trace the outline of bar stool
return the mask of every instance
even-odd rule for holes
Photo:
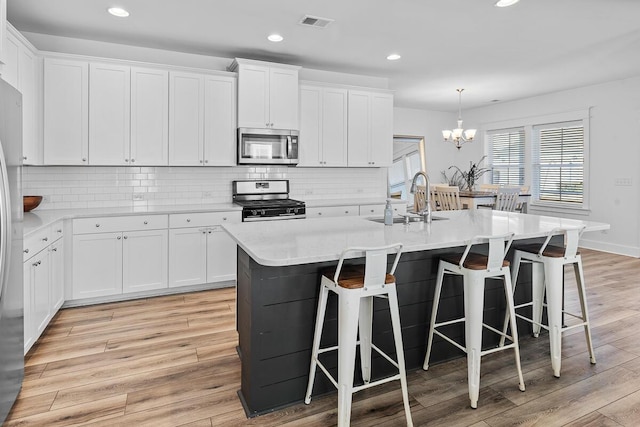
[[[532,318],[516,313],[517,317],[533,324],[533,336],[538,337],[541,327],[549,331],[550,348],[552,367],[555,377],[560,377],[561,365],[561,344],[562,333],[570,329],[583,326],[590,356],[591,363],[595,364],[596,360],[592,344],[581,255],[578,251],[578,241],[585,227],[577,228],[557,228],[550,231],[543,244],[530,244],[517,246],[514,255],[513,283],[514,291],[521,263],[532,263],[532,301],[515,306],[516,310],[525,307],[532,306]],[[573,263],[581,309],[580,316],[563,310],[563,285],[564,266]],[[549,244],[552,237],[563,233],[565,237],[565,247],[554,246]],[[563,314],[579,319],[581,322],[568,326],[563,326]],[[547,308],[548,325],[542,324],[543,307]],[[508,321],[506,316],[503,331],[507,331]],[[546,304],[544,300],[546,292]]]
[[[312,351],[309,379],[305,403],[310,403],[317,366],[321,369],[338,390],[338,427],[348,426],[350,422],[352,395],[361,390],[395,380],[400,380],[407,425],[412,426],[412,422],[409,403],[399,313],[394,274],[402,251],[402,243],[385,246],[365,248],[359,247],[348,248],[343,251],[336,268],[326,269],[322,274]],[[373,297],[388,298],[397,359],[397,363],[378,348],[372,341]],[[329,290],[338,295],[338,346],[320,348],[320,344]],[[373,349],[398,369],[398,374],[371,382],[371,357]],[[319,355],[334,350],[338,351],[338,375],[337,382],[319,359]],[[359,345],[362,375],[365,384],[358,386],[353,385],[357,344]],[[364,252],[366,265],[350,266],[343,266],[346,256]],[[391,270],[387,274],[387,252],[393,249],[396,253]],[[359,331],[360,340],[356,340]]]
[[[502,235],[488,236],[478,236],[469,241],[463,254],[448,254],[441,256],[439,263],[427,348],[423,369],[428,370],[434,334],[443,338],[466,353],[467,358],[469,396],[472,408],[477,408],[479,394],[480,366],[481,357],[498,351],[514,348],[520,391],[525,390],[521,367],[517,332],[515,321],[511,320],[512,336],[483,323],[485,278],[503,278],[508,313],[515,316],[509,264],[505,257],[513,239],[513,232]],[[436,323],[438,307],[445,273],[463,276],[464,308],[464,317]],[[482,351],[482,337],[483,327],[511,340],[511,344]],[[441,332],[437,328],[461,322],[465,323],[465,346],[461,345]],[[473,245],[488,242],[488,256],[470,252]]]

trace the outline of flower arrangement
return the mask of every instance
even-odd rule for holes
[[[472,191],[475,184],[482,175],[491,170],[491,168],[481,167],[481,164],[487,156],[485,154],[478,162],[474,163],[470,161],[470,166],[468,171],[464,171],[456,166],[451,166],[446,170],[455,169],[454,173],[449,177],[445,171],[441,172],[443,179],[451,186],[457,186],[462,190],[467,190]]]

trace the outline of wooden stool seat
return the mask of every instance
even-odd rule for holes
[[[462,267],[473,270],[486,270],[488,263],[488,257],[485,255],[473,253],[469,253],[465,259]],[[443,260],[452,264],[459,264],[463,254],[445,254],[440,257]],[[503,260],[502,267],[509,267],[510,264],[508,260]]]
[[[365,265],[356,265],[352,266],[343,266],[340,272],[337,283],[340,287],[348,289],[356,289],[364,287],[365,269]],[[322,270],[321,274],[329,278],[333,278],[337,269],[333,267]],[[391,274],[387,273],[385,279],[385,284],[395,283],[395,276]]]
[[[544,249],[542,255],[546,257],[560,258],[565,256],[566,248],[562,246],[547,245]],[[534,254],[538,254],[542,246],[537,244],[527,244],[525,245],[515,245],[514,249]],[[581,253],[579,251],[575,254],[579,255]]]

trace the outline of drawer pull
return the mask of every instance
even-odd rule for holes
[[[125,240],[129,237],[125,235],[124,238]]]
[[[147,225],[148,223],[148,221],[144,221],[144,225]]]
[[[118,235],[117,240],[121,240],[121,236],[119,236]]]
[[[47,242],[48,241],[48,237],[44,237],[43,239],[42,237],[42,241]]]
[[[223,219],[222,217],[223,221],[227,221],[227,217],[223,217]]]
[[[58,233],[62,233],[63,230],[62,229],[58,229],[57,232]]]
[[[39,266],[41,264],[41,260],[39,260],[35,262],[31,265],[33,265],[35,267]]]
[[[29,249],[27,248],[28,249],[24,249],[23,252],[28,254],[29,253]]]
[[[57,252],[57,248],[52,248],[51,251],[53,252]]]
[[[97,227],[100,227],[100,225],[101,224],[97,223],[96,222],[95,227],[99,228]]]
[[[186,221],[186,222],[190,223],[188,222],[191,222],[191,219],[187,218]]]

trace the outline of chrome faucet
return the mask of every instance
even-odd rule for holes
[[[428,223],[432,223],[432,213],[430,195],[430,184],[428,176],[424,171],[419,171],[414,175],[410,189],[410,193],[415,195],[417,188],[417,180],[419,176],[423,176],[425,181],[425,200],[426,198],[425,206],[418,214],[423,216],[424,222]]]

